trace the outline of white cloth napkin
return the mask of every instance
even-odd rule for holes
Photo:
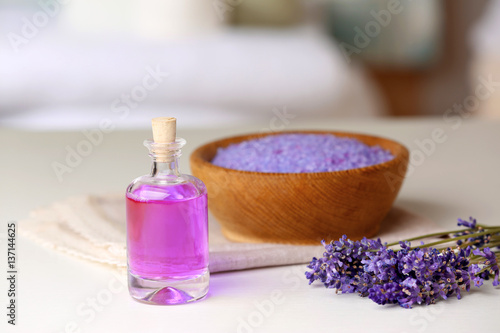
[[[48,207],[36,210],[31,213],[29,219],[21,221],[19,227],[21,234],[35,241],[44,246],[91,261],[107,264],[122,270],[126,267],[126,236],[125,213],[125,198],[123,194],[117,195],[103,195],[105,196],[89,195],[68,198],[63,201],[56,202]],[[210,264],[211,273],[262,267],[307,263],[315,256],[321,256],[325,249],[321,245],[305,246],[296,245],[235,243],[228,240],[222,235],[219,225],[211,215],[209,220]],[[394,207],[384,221],[379,236],[383,241],[391,242],[438,230],[438,228],[432,221],[399,208]]]

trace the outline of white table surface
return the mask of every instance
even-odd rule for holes
[[[209,295],[205,300],[193,304],[178,306],[150,306],[133,301],[124,286],[108,267],[80,260],[39,246],[19,236],[18,245],[19,278],[18,285],[18,323],[16,328],[6,324],[6,308],[2,306],[0,332],[72,332],[71,325],[77,325],[75,332],[313,332],[317,331],[386,332],[432,332],[499,331],[497,317],[500,306],[500,288],[493,288],[490,282],[466,295],[459,301],[452,299],[427,307],[418,307],[408,310],[393,306],[381,306],[355,295],[337,295],[321,286],[309,286],[303,275],[304,265],[250,270],[212,275]],[[455,128],[440,118],[418,120],[410,119],[397,120],[337,121],[308,123],[294,119],[288,128],[309,128],[345,130],[378,134],[399,140],[413,150],[417,147],[415,141],[430,138],[434,128],[443,128],[448,140],[436,145],[435,151],[422,162],[406,180],[395,204],[430,218],[446,228],[453,228],[457,218],[472,215],[485,224],[500,224],[500,178],[498,174],[500,163],[500,122],[469,121]],[[51,167],[51,161],[64,161],[66,145],[73,147],[85,137],[79,132],[58,132],[36,133],[2,129],[0,133],[1,168],[0,209],[1,233],[5,234],[7,221],[24,219],[32,209],[75,194],[122,191],[133,178],[149,171],[149,157],[141,142],[150,136],[149,131],[113,132],[105,135],[103,142],[70,173],[64,175],[62,183],[58,181]],[[187,158],[194,148],[204,142],[229,135],[261,130],[260,128],[222,128],[218,130],[181,131],[177,134],[188,140],[181,167],[188,172]],[[6,304],[6,278],[0,278],[0,304]],[[6,252],[5,235],[3,235],[0,253]],[[1,257],[4,273],[6,258],[2,253]],[[95,301],[95,309],[89,304]]]

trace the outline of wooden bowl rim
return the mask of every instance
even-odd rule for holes
[[[326,130],[288,130],[286,131],[263,133],[252,133],[223,138],[204,144],[193,151],[190,157],[191,163],[195,161],[209,168],[221,171],[231,172],[237,174],[253,175],[273,177],[274,176],[307,177],[323,176],[332,174],[341,175],[347,175],[353,173],[359,173],[386,170],[409,158],[409,150],[402,144],[394,140],[379,136],[361,133]],[[379,141],[385,141],[395,145],[398,149],[397,153],[391,152],[395,158],[385,162],[369,166],[359,168],[333,171],[294,173],[264,172],[240,170],[222,167],[214,164],[202,157],[202,153],[210,146],[215,145],[217,149],[222,147],[226,147],[231,144],[235,144],[244,141],[274,135],[279,135],[282,134],[330,134],[341,137],[348,137],[372,139]]]

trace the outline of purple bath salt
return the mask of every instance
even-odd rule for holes
[[[391,152],[378,146],[369,146],[354,138],[340,137],[329,134],[281,134],[277,135],[271,135],[230,145],[224,148],[219,148],[216,155],[212,161],[215,165],[226,168],[247,171],[285,173],[304,173],[337,171],[360,168],[382,163],[393,159]]]

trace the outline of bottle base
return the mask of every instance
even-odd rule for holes
[[[208,269],[205,273],[189,279],[147,279],[128,273],[128,280],[129,292],[132,298],[143,303],[161,305],[174,305],[188,303],[203,299],[206,295],[208,291],[209,281],[209,272]]]

